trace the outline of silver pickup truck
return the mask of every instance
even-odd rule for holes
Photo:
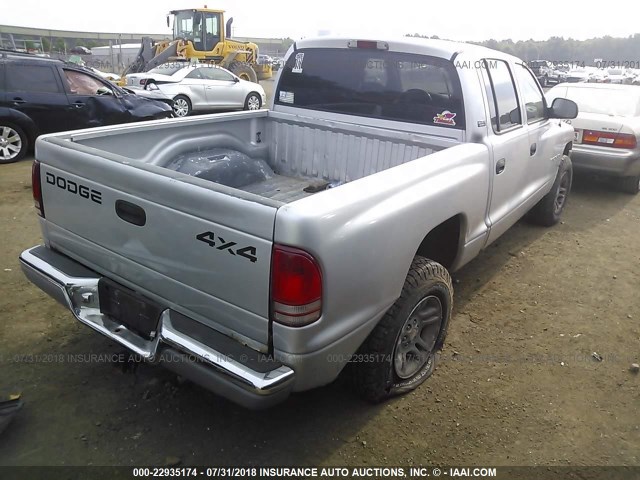
[[[375,402],[414,389],[433,373],[435,353],[442,347],[451,315],[453,291],[449,273],[467,263],[525,214],[537,223],[550,226],[558,221],[571,187],[572,127],[556,119],[576,117],[577,106],[561,97],[548,106],[533,73],[517,58],[472,45],[423,39],[367,40],[326,38],[298,41],[290,50],[278,77],[270,110],[165,120],[40,136],[33,168],[33,193],[45,244],[24,251],[19,258],[27,278],[71,310],[79,321],[151,362],[158,363],[250,409],[268,407],[294,393],[331,383],[345,369],[363,397]]]

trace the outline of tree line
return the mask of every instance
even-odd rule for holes
[[[479,42],[472,41],[467,43],[476,44],[514,55],[526,61],[541,59],[559,63],[561,62],[578,63],[586,65],[597,65],[603,63],[625,65],[632,68],[640,68],[640,32],[626,37],[616,37],[606,36],[584,40],[566,39],[562,37],[552,37],[544,41],[529,40],[521,41],[491,39]],[[409,37],[440,38],[435,35],[431,36],[418,34],[408,34]]]

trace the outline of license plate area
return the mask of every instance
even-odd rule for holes
[[[149,340],[155,337],[160,315],[164,308],[159,304],[107,278],[101,278],[98,283],[99,300],[101,313],[109,316],[112,320],[125,326],[130,330]]]

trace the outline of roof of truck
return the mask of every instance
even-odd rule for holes
[[[325,36],[321,37],[302,39],[293,44],[295,48],[346,48],[349,41],[358,40],[368,40],[388,43],[389,50],[428,55],[444,58],[451,60],[457,54],[464,53],[479,59],[484,58],[501,59],[515,61],[523,61],[516,57],[485,47],[468,43],[445,40],[416,37],[380,37],[376,38],[355,36],[349,37],[344,36],[336,37]]]

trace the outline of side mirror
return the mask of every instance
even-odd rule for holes
[[[240,81],[241,80],[237,77],[235,77],[233,78],[235,83],[239,83]]]
[[[549,118],[564,119],[573,119],[577,117],[578,113],[578,108],[577,104],[573,101],[568,99],[562,98],[557,98],[553,100],[551,107],[548,110],[548,114]]]

